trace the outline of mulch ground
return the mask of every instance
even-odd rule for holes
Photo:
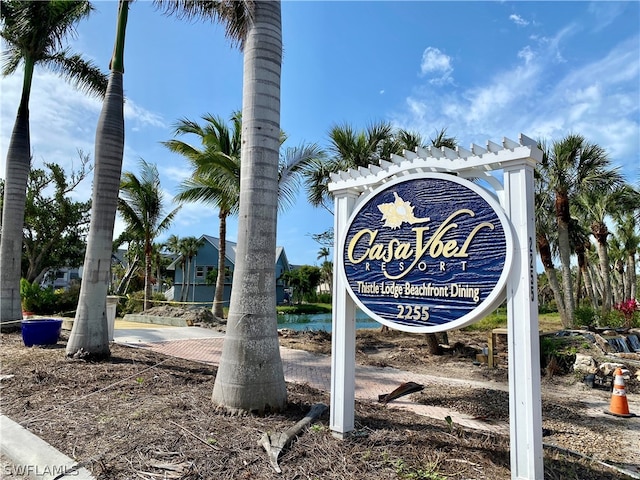
[[[289,404],[284,412],[262,416],[230,416],[215,410],[210,399],[216,372],[215,367],[114,344],[109,361],[93,363],[65,358],[64,339],[52,348],[24,347],[19,334],[2,334],[0,354],[2,379],[0,404],[2,412],[86,467],[99,479],[388,479],[509,479],[509,438],[450,425],[444,420],[425,418],[378,404],[356,402],[356,434],[345,440],[336,439],[329,431],[327,412],[294,441],[280,456],[281,475],[274,472],[259,441],[263,433],[284,431],[304,416],[318,402],[329,404],[328,395],[303,385],[287,384]],[[625,477],[610,468],[562,450],[545,448],[545,479],[617,479]],[[468,399],[460,399],[462,403],[480,397],[467,392]],[[429,401],[417,396],[416,401]]]

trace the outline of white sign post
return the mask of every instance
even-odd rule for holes
[[[542,427],[535,249],[534,194],[534,166],[543,156],[532,139],[520,134],[519,143],[505,138],[500,145],[488,140],[486,148],[472,145],[471,150],[440,148],[417,149],[416,153],[405,151],[403,156],[392,155],[391,161],[382,161],[380,165],[332,174],[329,190],[335,197],[334,248],[334,275],[331,408],[330,413],[330,428],[335,436],[345,438],[354,429],[355,395],[355,303],[350,294],[343,270],[344,263],[344,241],[350,216],[376,186],[402,176],[424,172],[455,173],[458,177],[478,179],[487,183],[495,190],[513,231],[513,262],[506,286],[508,313],[508,351],[510,407],[511,479],[540,479],[544,477],[542,442]],[[503,170],[503,185],[490,171]]]

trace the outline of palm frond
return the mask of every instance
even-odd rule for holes
[[[70,49],[66,49],[42,60],[42,63],[56,73],[60,75],[67,81],[73,84],[76,88],[89,94],[103,98],[106,93],[108,81],[108,75],[104,73],[93,63],[84,59],[78,54],[70,54]]]
[[[242,49],[244,46],[247,30],[253,14],[254,6],[254,2],[250,0],[226,0],[212,1],[190,0],[153,0],[156,7],[168,15],[174,15],[181,19],[192,20],[209,20],[223,23],[225,27],[225,36],[231,41],[233,45],[237,45]]]

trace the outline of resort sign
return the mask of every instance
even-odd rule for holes
[[[345,439],[355,428],[356,354],[356,317],[357,307],[384,325],[403,331],[430,333],[462,327],[488,314],[506,300],[507,311],[509,386],[510,460],[511,478],[534,480],[544,478],[537,285],[535,250],[535,166],[544,156],[536,141],[521,134],[516,142],[506,137],[499,143],[488,140],[485,147],[472,143],[470,148],[420,147],[372,164],[331,174],[331,181],[327,186],[334,199],[334,278],[332,324],[332,356],[330,426],[333,436]]]
[[[349,219],[342,247],[342,271],[348,291],[358,306],[372,318],[389,327],[410,332],[434,332],[463,327],[487,315],[505,299],[504,291],[511,265],[513,253],[511,230],[502,208],[490,193],[478,185],[450,174],[423,173],[404,176],[383,184],[370,193]]]

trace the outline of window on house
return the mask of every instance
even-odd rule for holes
[[[196,274],[196,278],[203,278],[204,276],[204,271],[205,267],[203,266],[197,266],[195,276]]]

